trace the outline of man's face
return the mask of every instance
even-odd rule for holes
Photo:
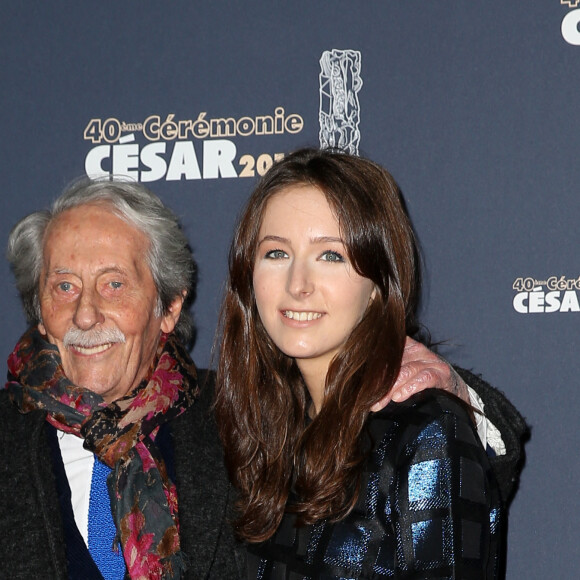
[[[182,299],[176,299],[167,315],[156,316],[157,291],[146,259],[149,243],[147,236],[116,216],[107,205],[88,204],[64,212],[49,225],[44,241],[43,266],[40,280],[39,294],[42,320],[38,329],[59,349],[65,374],[74,383],[101,395],[108,403],[128,393],[146,377],[153,361],[161,332],[172,332],[181,311]]]

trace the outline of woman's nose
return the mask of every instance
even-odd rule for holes
[[[306,296],[311,294],[315,287],[313,273],[306,263],[298,260],[294,260],[288,271],[288,282],[287,289],[290,294],[298,298]]]

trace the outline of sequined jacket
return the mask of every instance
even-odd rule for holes
[[[429,389],[400,404],[391,403],[382,411],[369,417],[365,433],[369,451],[357,505],[346,518],[335,524],[324,522],[295,529],[293,515],[286,514],[275,535],[266,542],[248,547],[248,578],[261,580],[336,579],[471,578],[492,579],[498,577],[500,564],[502,505],[499,488],[486,453],[479,440],[471,419],[464,406],[447,394]]]

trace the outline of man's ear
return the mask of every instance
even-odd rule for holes
[[[179,319],[182,309],[186,295],[186,292],[183,292],[181,296],[177,296],[172,302],[169,307],[167,313],[163,315],[161,323],[161,330],[167,334],[171,333],[174,329]]]

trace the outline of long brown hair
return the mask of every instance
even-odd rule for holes
[[[406,334],[414,330],[414,314],[417,286],[416,246],[412,229],[402,204],[398,187],[390,174],[374,162],[333,150],[304,149],[291,154],[273,165],[257,186],[249,199],[236,228],[229,255],[229,275],[220,321],[221,342],[219,359],[216,412],[230,478],[239,491],[239,516],[234,526],[239,537],[251,542],[264,541],[275,532],[286,509],[297,514],[297,524],[310,524],[323,519],[339,520],[349,512],[357,499],[360,475],[365,457],[361,447],[361,434],[371,406],[387,394],[399,373]],[[326,379],[324,402],[318,415],[310,422],[305,419],[310,398],[295,361],[281,352],[267,334],[258,315],[253,287],[253,270],[259,230],[268,199],[287,187],[305,184],[316,186],[323,192],[337,219],[349,259],[357,273],[373,282],[377,290],[375,298],[341,350],[331,362]],[[291,486],[298,500],[287,505]]]

